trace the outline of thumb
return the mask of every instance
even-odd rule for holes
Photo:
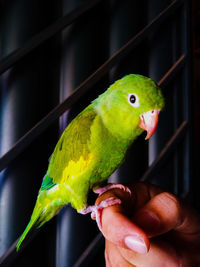
[[[194,243],[194,237],[196,240],[200,240],[200,228],[199,221],[200,219],[198,214],[179,199],[174,195],[167,192],[163,192],[155,196],[150,200],[146,204],[135,213],[134,218],[134,222],[145,231],[148,237],[154,237],[168,232],[173,230],[179,234],[179,239],[189,242],[191,239]]]

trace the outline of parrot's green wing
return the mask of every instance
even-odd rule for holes
[[[46,174],[44,178],[39,192],[37,201],[30,221],[20,239],[17,245],[17,249],[18,251],[22,244],[27,238],[31,232],[40,227],[58,213],[60,209],[72,199],[70,195],[68,195],[69,199],[67,201],[65,198],[66,192],[62,192],[62,184],[68,183],[65,179],[63,182],[63,177],[67,178],[67,174],[74,171],[79,172],[80,167],[85,169],[84,162],[88,163],[88,159],[91,153],[88,145],[90,141],[91,135],[91,127],[96,116],[97,116],[91,105],[90,105],[77,116],[69,125],[65,130],[62,135],[56,146],[54,151],[50,159],[49,166]],[[76,201],[81,203],[82,200],[77,198]],[[85,196],[83,196],[83,199],[86,200]],[[58,189],[57,185],[61,185]]]
[[[88,145],[90,141],[91,133],[91,127],[95,118],[97,115],[90,104],[86,109],[81,112],[69,125],[65,130],[62,135],[56,146],[54,151],[50,159],[48,170],[41,187],[41,190],[47,190],[51,189],[54,185],[59,184],[63,182],[63,173],[64,169],[68,166],[69,162],[78,162],[82,158],[83,160],[87,160],[91,152]]]

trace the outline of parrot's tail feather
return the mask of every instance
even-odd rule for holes
[[[21,237],[16,246],[16,250],[19,251],[22,246],[28,238],[32,232],[41,227],[45,222],[49,221],[52,217],[56,215],[62,207],[49,205],[45,207],[38,207],[38,205],[36,203],[31,219],[23,233]]]
[[[33,220],[31,219],[19,240],[16,246],[17,251],[19,251],[19,250],[22,246],[26,240],[27,240],[31,233],[37,229],[38,227],[39,229],[39,219]]]

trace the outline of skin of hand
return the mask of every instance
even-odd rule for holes
[[[106,240],[105,251],[106,267],[126,267],[130,266],[147,267],[158,267],[163,266],[168,267],[195,267],[200,266],[200,215],[188,205],[171,193],[165,192],[156,186],[149,184],[136,182],[129,187],[132,192],[132,197],[126,192],[119,189],[111,189],[96,199],[96,204],[100,203],[101,201],[110,197],[121,199],[122,205],[116,205],[103,209],[101,218],[102,232]]]

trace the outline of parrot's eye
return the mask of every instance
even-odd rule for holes
[[[139,100],[137,95],[135,94],[128,94],[128,100],[130,104],[134,107],[139,107]]]

